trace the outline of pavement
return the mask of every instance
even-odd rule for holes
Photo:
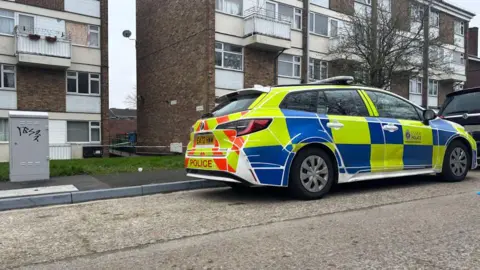
[[[0,212],[0,269],[480,269],[480,195],[480,171],[473,171],[465,181],[456,183],[441,183],[428,176],[371,181],[340,185],[334,192],[320,200],[310,201],[295,201],[279,190],[265,189],[253,189],[249,192],[237,193],[228,188],[208,189],[47,207]]]

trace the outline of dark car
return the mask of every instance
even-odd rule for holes
[[[465,127],[465,128],[472,136],[476,141],[478,146],[480,147],[480,87],[476,87],[455,92],[448,94],[447,97],[438,114],[442,118],[459,124]],[[480,156],[476,158],[480,158]]]

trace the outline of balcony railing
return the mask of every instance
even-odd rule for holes
[[[291,17],[284,18],[279,14],[275,12],[261,8],[254,7],[245,11],[245,15],[244,19],[245,23],[244,28],[244,33],[245,37],[256,35],[260,35],[287,40],[291,40]]]
[[[17,26],[15,30],[15,36],[16,50],[17,54],[27,54],[62,58],[71,59],[71,40],[67,33],[37,28],[31,29],[27,29],[24,27]]]

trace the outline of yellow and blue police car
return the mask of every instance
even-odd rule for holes
[[[462,126],[437,117],[434,111],[424,109],[403,98],[388,91],[353,84],[354,78],[349,76],[339,76],[309,84],[266,87],[258,86],[233,92],[217,99],[218,104],[211,113],[207,113],[193,125],[185,158],[185,166],[189,177],[222,181],[233,187],[256,186],[268,186],[287,187],[296,196],[306,199],[320,198],[328,192],[334,184],[366,180],[418,175],[435,174],[445,181],[462,181],[469,171],[477,166],[477,146],[474,140]]]

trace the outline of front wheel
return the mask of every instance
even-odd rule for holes
[[[459,141],[453,141],[448,147],[445,153],[442,169],[442,173],[439,175],[441,180],[451,182],[458,182],[464,180],[470,168],[471,160],[470,154],[466,145]]]
[[[291,169],[290,175],[289,188],[294,196],[303,199],[319,199],[329,192],[333,184],[335,175],[335,171],[333,167],[333,162],[327,153],[321,149],[314,148],[310,148],[300,152],[294,160]]]

